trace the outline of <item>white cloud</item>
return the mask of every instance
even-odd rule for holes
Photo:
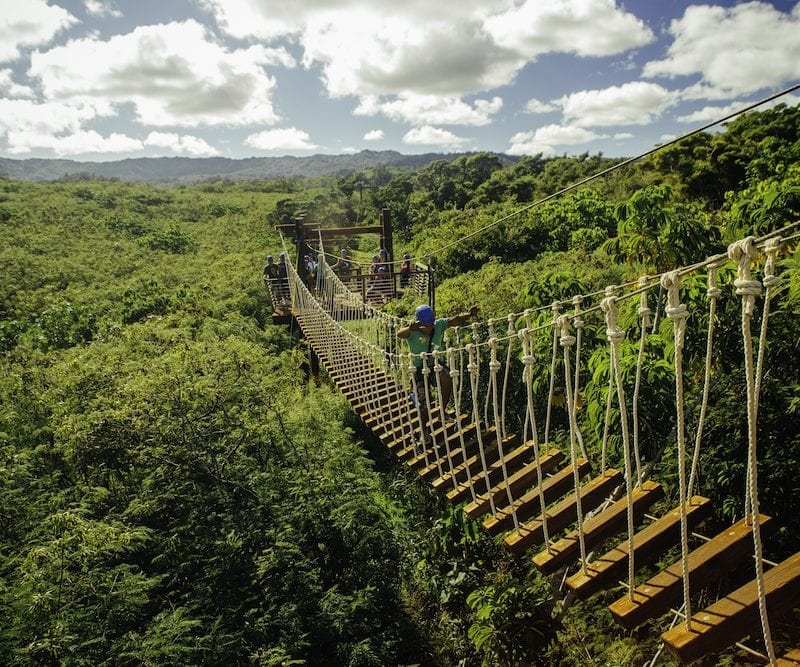
[[[460,137],[449,131],[429,126],[424,126],[409,130],[403,137],[402,142],[408,145],[424,145],[437,146],[454,149],[461,147],[469,140],[461,137]]]
[[[12,99],[0,99],[0,136],[16,131],[27,136],[33,136],[40,135],[45,136],[66,133],[75,133],[80,129],[83,123],[94,118],[98,115],[98,110],[90,106],[71,106],[58,103],[51,103],[39,104],[31,100]]]
[[[47,44],[61,31],[76,23],[77,19],[62,7],[49,5],[45,0],[9,0],[2,3],[0,14],[0,62],[14,60],[19,57],[24,48]]]
[[[791,13],[782,13],[766,2],[746,2],[729,8],[706,5],[688,6],[682,18],[671,21],[670,32],[675,38],[665,59],[647,62],[642,71],[646,77],[700,75],[700,81],[684,93],[684,98],[728,99],[797,80],[800,75],[800,3],[796,4]]]
[[[384,139],[384,131],[377,129],[379,130],[371,130],[364,134],[363,140],[368,141],[376,141]]]
[[[708,105],[691,113],[679,116],[676,120],[680,122],[691,123],[704,123],[711,122],[738,112],[750,105],[746,102],[736,102],[723,106],[718,106]],[[788,94],[759,106],[755,110],[762,111],[780,104],[784,104],[788,106],[793,106],[800,103],[800,96]]]
[[[35,94],[33,90],[29,87],[17,84],[13,79],[12,70],[8,68],[0,69],[0,94],[6,94],[14,98],[32,98]]]
[[[573,146],[605,137],[582,127],[550,124],[539,128],[531,132],[520,132],[511,137],[511,145],[507,152],[512,155],[533,154],[554,155],[558,146]]]
[[[613,139],[618,141],[623,140],[631,139],[635,136],[631,133],[627,132],[623,132],[621,133],[617,133],[613,135]]]
[[[507,0],[461,0],[457,3],[431,3],[427,0],[407,0],[401,3],[391,0],[350,0],[336,3],[326,2],[281,3],[256,0],[202,0],[204,6],[213,13],[222,29],[239,38],[271,39],[289,36],[304,48],[303,62],[306,67],[321,66],[324,84],[330,96],[396,96],[402,100],[431,95],[453,99],[511,84],[523,66],[545,52],[567,52],[582,55],[614,55],[652,41],[652,32],[634,15],[616,7],[614,0],[526,0],[517,7]],[[444,123],[437,119],[416,119],[424,123]]]
[[[245,141],[246,145],[258,149],[271,151],[278,150],[313,150],[319,147],[316,144],[312,143],[307,132],[292,127],[292,128],[277,129],[265,131],[248,136]]]
[[[534,114],[547,113],[558,110],[558,107],[552,104],[546,103],[532,97],[527,103],[525,108],[526,112]]]
[[[272,124],[279,120],[270,100],[276,81],[264,73],[263,66],[278,64],[289,66],[294,62],[284,49],[273,50],[258,46],[240,50],[227,50],[214,41],[199,23],[190,20],[180,23],[139,27],[129,34],[115,36],[105,41],[93,38],[75,40],[46,52],[32,53],[29,75],[40,79],[45,99],[73,104],[88,99],[102,100],[115,104],[132,103],[141,123],[156,126],[174,126]]]
[[[48,149],[60,156],[94,153],[125,153],[141,151],[143,146],[141,141],[120,133],[113,133],[105,137],[93,130],[77,132],[63,137],[20,131],[13,131],[8,133],[9,152],[17,154],[27,153],[34,149]]]
[[[117,9],[112,3],[99,0],[84,0],[84,4],[88,13],[95,16],[110,16],[116,18],[122,17],[122,12]]]
[[[476,100],[471,105],[459,99],[426,95],[412,95],[389,101],[381,101],[373,97],[365,98],[353,113],[357,115],[375,115],[379,112],[394,121],[405,122],[415,125],[436,124],[481,126],[491,123],[491,117],[503,107],[503,100],[499,97],[495,97],[490,100]]]
[[[189,155],[197,157],[202,156],[215,156],[220,154],[219,151],[200,138],[192,135],[180,135],[176,133],[151,132],[145,140],[143,145],[169,149],[172,152],[178,154]]]
[[[644,82],[633,82],[600,90],[586,90],[572,93],[554,102],[562,107],[565,121],[574,125],[586,127],[596,126],[639,125],[649,124],[663,113],[668,108],[677,102],[677,96],[660,85]]]
[[[487,22],[487,28],[498,43],[510,45],[527,60],[545,53],[559,52],[572,53],[581,56],[610,56],[651,43],[654,38],[652,31],[636,16],[617,7],[614,0],[527,0],[507,11],[490,18]]]

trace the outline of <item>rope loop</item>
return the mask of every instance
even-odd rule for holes
[[[468,364],[467,368],[470,373],[472,377],[476,377],[479,370],[476,357],[477,351],[477,347],[474,343],[469,343],[466,347],[468,355]]]
[[[616,320],[618,310],[617,297],[613,296],[608,296],[601,300],[600,306],[602,311],[605,315],[607,329],[606,330],[606,335],[611,342],[618,342],[624,338],[625,334],[618,326]],[[609,288],[606,288],[606,293],[609,294]]]
[[[737,241],[728,246],[728,257],[737,263],[737,277],[734,282],[737,294],[743,297],[745,306],[745,316],[752,317],[755,303],[755,297],[761,294],[761,283],[751,278],[751,266],[758,259],[759,251],[755,243],[754,237],[750,236],[744,239]]]
[[[764,249],[767,256],[764,268],[764,276],[762,280],[764,287],[769,288],[774,286],[778,280],[775,274],[775,268],[777,255],[782,246],[782,240],[779,236],[768,240]]]
[[[431,355],[427,352],[422,352],[420,356],[422,363],[422,373],[424,377],[430,375],[431,371],[428,365],[428,359]]]
[[[641,320],[641,325],[642,329],[648,329],[651,325],[651,321],[650,316],[652,312],[648,305],[647,298],[647,292],[645,289],[640,296],[640,305],[637,312]],[[638,286],[643,289],[647,287],[651,278],[647,275],[641,275],[638,280]]]
[[[442,352],[438,350],[434,350],[432,354],[433,360],[434,362],[433,369],[437,374],[440,373],[443,368],[440,362],[440,357],[442,354]]]
[[[497,354],[499,347],[499,342],[496,336],[492,336],[488,341],[488,345],[491,351],[489,366],[490,370],[494,373],[500,370],[501,364],[497,358]]]
[[[570,316],[566,315],[561,315],[558,319],[558,325],[561,331],[560,342],[561,346],[565,348],[571,347],[575,345],[577,338],[570,333]]]

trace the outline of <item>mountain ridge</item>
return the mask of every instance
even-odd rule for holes
[[[55,181],[79,177],[111,179],[130,183],[175,184],[189,184],[217,178],[236,180],[255,180],[352,174],[365,168],[379,166],[417,169],[437,160],[451,161],[467,153],[431,153],[407,155],[394,151],[376,151],[366,150],[355,154],[337,155],[318,154],[301,157],[292,156],[235,158],[212,157],[206,158],[190,158],[184,157],[132,158],[103,162],[62,159],[30,158],[22,159],[0,158],[0,176],[23,181]],[[519,158],[496,153],[508,165]]]

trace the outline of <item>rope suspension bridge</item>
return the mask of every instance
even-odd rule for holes
[[[760,238],[749,237],[729,245],[727,253],[656,276],[644,276],[632,284],[607,287],[602,293],[571,297],[548,307],[446,330],[443,348],[415,355],[405,352],[397,331],[410,323],[381,311],[350,289],[328,265],[320,236],[316,283],[309,287],[289,262],[288,283],[292,313],[314,353],[362,421],[402,462],[504,543],[514,553],[530,553],[536,567],[545,575],[557,576],[566,598],[585,599],[623,583],[626,593],[607,607],[615,621],[626,631],[671,613],[672,625],[661,635],[662,647],[682,664],[725,651],[735,644],[778,666],[800,665],[800,649],[777,654],[769,621],[791,614],[800,599],[800,551],[776,564],[764,555],[764,540],[777,528],[772,518],[759,512],[757,406],[765,369],[769,318],[779,288],[778,258],[794,246],[795,237],[783,231]],[[720,307],[729,307],[732,298],[741,302],[741,347],[745,370],[747,479],[740,520],[709,537],[697,533],[714,513],[712,501],[696,492],[715,353],[715,324]],[[639,410],[645,388],[648,341],[656,329],[662,293],[666,296],[663,312],[673,331],[674,414],[671,420],[677,454],[677,470],[665,471],[678,479],[677,504],[656,514],[668,494],[653,474],[662,451],[644,460]],[[589,355],[600,353],[608,359],[605,404],[593,407],[606,413],[598,457],[590,458],[581,426],[585,397],[581,385]],[[702,607],[697,594],[743,565],[750,568],[750,580]],[[684,351],[691,336],[705,341],[705,369],[695,387],[683,369]],[[686,283],[698,279],[707,287],[703,312],[690,314],[680,297]],[[686,392],[690,384],[698,396],[693,442],[688,441]],[[452,380],[452,407],[437,402],[443,372]],[[644,580],[636,574],[678,551],[677,560]],[[638,344],[624,344],[630,333],[619,324],[625,318],[638,333]],[[621,444],[620,466],[610,467],[614,443]],[[758,650],[741,643],[748,637],[759,644]]]

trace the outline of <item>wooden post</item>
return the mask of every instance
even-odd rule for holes
[[[389,209],[383,208],[380,214],[380,221],[382,229],[381,236],[381,247],[386,249],[392,261],[395,260],[393,248],[392,226],[391,219],[391,215]]]
[[[296,261],[296,270],[301,279],[305,284],[306,280],[306,267],[304,259],[305,251],[305,241],[304,218],[300,216],[294,220],[294,228],[296,247],[296,252],[297,256]]]

